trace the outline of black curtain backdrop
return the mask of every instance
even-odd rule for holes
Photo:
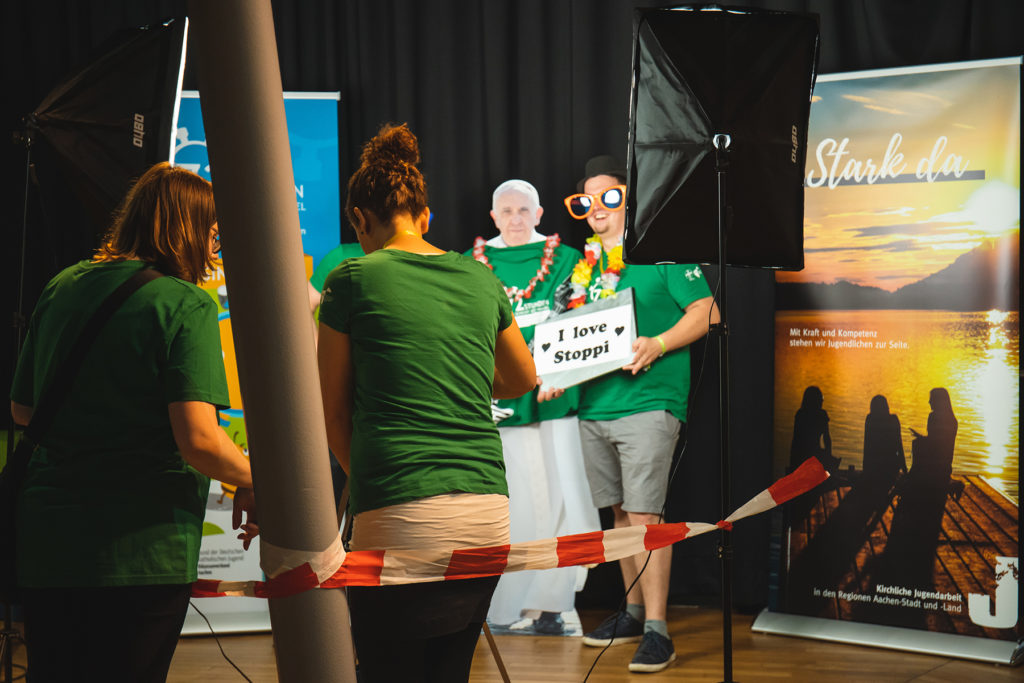
[[[296,91],[340,91],[340,167],[343,180],[353,171],[361,145],[384,121],[407,122],[420,139],[435,218],[431,236],[439,246],[464,251],[476,235],[494,235],[488,213],[492,188],[509,177],[523,177],[536,185],[546,210],[541,228],[580,248],[588,233],[585,223],[568,219],[560,200],[574,190],[587,158],[600,153],[626,154],[633,7],[660,3],[599,0],[296,0],[273,3],[284,89]],[[818,13],[821,17],[821,73],[1014,56],[1024,53],[1024,3],[1011,0],[762,0],[744,3],[751,7]],[[185,0],[38,0],[4,4],[2,27],[4,89],[0,110],[7,133],[73,70],[88,62],[124,29],[185,14]],[[773,278],[767,271],[730,270],[730,297],[734,504],[740,504],[772,482]],[[712,344],[693,403],[688,445],[671,493],[670,521],[716,521],[719,517],[717,446],[717,365]],[[28,313],[45,282],[61,268],[89,253],[95,233],[72,204],[42,206],[35,192],[29,199],[25,300]],[[8,144],[3,155],[3,317],[9,321],[16,305],[25,167],[24,148]],[[740,522],[735,533],[735,605],[753,609],[768,602],[770,516]],[[671,602],[715,604],[720,589],[714,534],[676,545]],[[614,566],[594,570],[579,605],[612,605],[622,591]],[[12,333],[2,335],[0,382],[10,385]],[[189,60],[184,87],[196,89],[196,64]],[[693,353],[695,384],[706,345],[700,342]],[[40,151],[39,175],[51,172]],[[712,285],[718,280],[715,268],[707,268]],[[346,226],[339,238],[354,239]]]

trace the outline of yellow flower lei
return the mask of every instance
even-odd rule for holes
[[[603,250],[599,235],[594,235],[587,239],[583,258],[574,266],[570,281],[573,285],[568,308],[575,308],[586,303],[587,294],[594,275],[594,266],[601,268],[600,262]],[[625,266],[622,256],[622,245],[620,244],[608,251],[608,266],[600,270],[601,289],[596,298],[603,299],[614,295],[622,272]]]
[[[592,277],[592,273],[593,267],[582,258],[574,267],[571,277],[571,282],[585,287],[589,284]]]

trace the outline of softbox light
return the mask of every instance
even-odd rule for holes
[[[726,189],[728,211],[725,263],[730,265],[798,270],[803,267],[803,178],[808,120],[817,60],[819,32],[817,16],[735,8],[693,7],[670,9],[637,9],[634,16],[634,51],[629,144],[627,154],[628,188],[624,257],[629,263],[720,263],[717,229],[719,212],[714,135],[730,136]]]
[[[47,143],[50,149],[44,158],[56,157],[61,171],[61,182],[68,184],[85,211],[85,217],[97,232],[106,228],[114,211],[133,180],[156,162],[169,160],[173,141],[176,109],[183,71],[187,19],[175,19],[159,25],[134,29],[125,37],[119,36],[115,46],[55,88],[25,121],[35,140]],[[42,188],[45,202],[57,198],[62,188]]]

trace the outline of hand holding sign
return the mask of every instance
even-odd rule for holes
[[[629,288],[611,297],[571,310],[537,325],[534,336],[534,358],[538,373],[545,387],[544,398],[553,398],[545,393],[555,388],[563,389],[623,367],[633,362],[635,354],[636,327],[633,300],[633,290]]]
[[[539,403],[556,399],[562,396],[565,390],[561,388],[552,387],[548,388],[543,386],[543,380],[538,377],[538,387],[537,401]]]
[[[642,336],[636,338],[632,348],[635,353],[635,355],[631,362],[623,367],[623,370],[631,371],[634,376],[639,372],[647,369],[663,354],[662,349],[662,345],[655,338]]]

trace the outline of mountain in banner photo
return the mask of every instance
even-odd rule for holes
[[[898,309],[920,309],[939,308],[964,311],[982,311],[995,309],[1007,311],[1019,310],[1020,274],[1020,257],[1019,230],[985,242],[957,258],[952,264],[928,277],[898,289],[893,296]]]
[[[881,309],[904,310],[928,310],[935,309],[960,311],[1019,310],[1020,284],[1020,258],[1019,229],[985,242],[961,255],[950,265],[931,275],[892,292],[876,287],[858,285],[844,280],[833,283],[803,283],[781,282],[776,284],[776,310],[876,310]]]

